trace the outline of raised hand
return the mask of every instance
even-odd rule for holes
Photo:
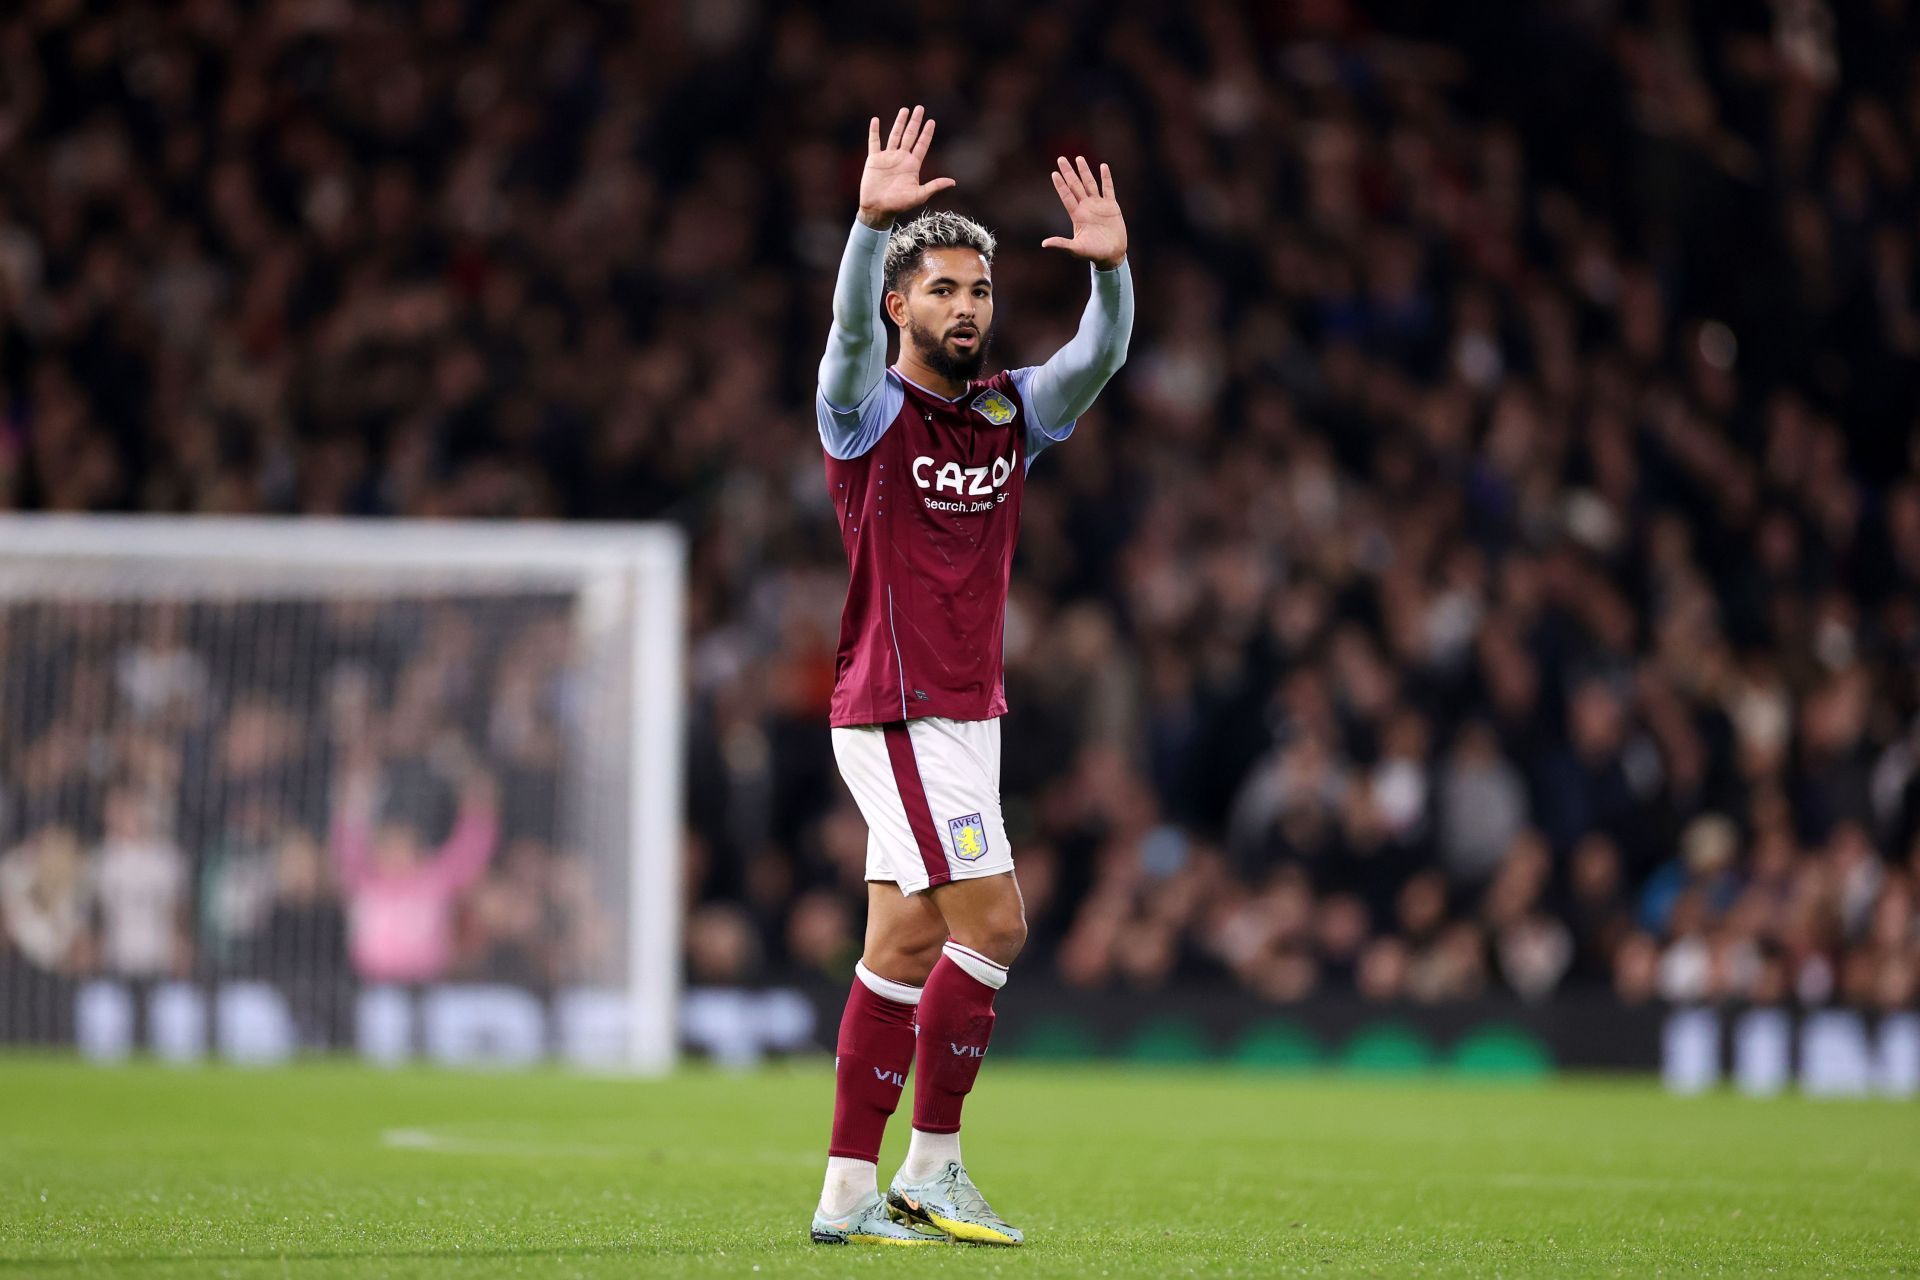
[[[924,118],[924,108],[916,105],[911,111],[901,108],[883,147],[878,116],[870,119],[867,161],[861,180],[859,198],[859,219],[871,227],[882,228],[890,225],[895,216],[920,206],[933,195],[956,185],[954,179],[941,177],[922,184],[919,173],[934,133],[935,121]]]
[[[1050,237],[1041,242],[1043,247],[1061,248],[1105,270],[1115,269],[1125,256],[1128,242],[1126,228],[1115,194],[1109,167],[1103,162],[1099,167],[1100,179],[1097,183],[1084,157],[1075,157],[1077,168],[1064,157],[1058,157],[1056,170],[1051,174],[1053,185],[1072,221],[1072,238]]]

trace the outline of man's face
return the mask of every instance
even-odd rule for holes
[[[993,313],[991,266],[981,254],[970,248],[944,248],[925,251],[915,269],[900,279],[898,292],[889,294],[886,300],[890,315],[925,363],[946,378],[963,381],[973,378],[982,369],[990,342]]]

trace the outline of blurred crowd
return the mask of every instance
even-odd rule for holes
[[[1087,986],[1235,982],[1278,1002],[1327,991],[1432,1001],[1592,986],[1630,1000],[1719,998],[1912,1006],[1920,979],[1920,184],[1920,6],[1908,0],[1576,0],[922,5],[308,0],[24,0],[0,15],[0,504],[27,508],[672,519],[693,534],[689,971],[698,982],[845,975],[861,938],[863,827],[831,765],[825,719],[844,573],[808,405],[870,116],[920,101],[942,124],[929,169],[959,180],[948,201],[998,231],[999,362],[1039,363],[1073,328],[1085,275],[1037,244],[1063,227],[1046,168],[1062,152],[1110,162],[1130,227],[1140,312],[1130,362],[1074,438],[1031,473],[1008,626],[1005,802],[1034,936],[1022,971]]]
[[[254,979],[287,991],[308,1042],[344,1044],[355,984],[417,985],[443,979],[511,983],[543,991],[568,983],[618,981],[624,969],[603,875],[578,850],[564,807],[570,781],[561,774],[574,691],[563,610],[547,597],[485,600],[99,604],[56,601],[0,606],[0,1030],[0,1038],[57,1036],[72,1014],[74,984],[97,976],[127,981]]]

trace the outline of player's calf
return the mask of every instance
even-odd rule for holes
[[[1008,977],[1005,965],[956,940],[948,942],[926,983],[917,1016],[916,1089],[912,1137],[907,1159],[889,1189],[888,1203],[902,1220],[937,1228],[954,1239],[972,1243],[1014,1245],[1023,1241],[1023,1234],[994,1212],[967,1174],[960,1156],[959,1134],[963,1103],[975,1082],[988,1049],[994,1020],[993,999]],[[1009,937],[1000,953],[1010,959],[1019,945]],[[966,936],[979,937],[981,931],[969,930]]]

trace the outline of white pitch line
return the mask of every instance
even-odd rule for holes
[[[458,1137],[418,1128],[398,1128],[383,1131],[380,1136],[382,1145],[392,1148],[452,1155],[532,1156],[583,1158],[622,1158],[637,1154],[633,1149],[590,1145],[534,1143]]]
[[[561,1143],[459,1136],[424,1128],[394,1128],[381,1131],[380,1144],[388,1148],[454,1156],[499,1156],[533,1158],[646,1159],[653,1149],[642,1145],[621,1146]],[[753,1164],[797,1166],[811,1166],[820,1162],[812,1155],[763,1149],[749,1152],[673,1153],[674,1163]]]

